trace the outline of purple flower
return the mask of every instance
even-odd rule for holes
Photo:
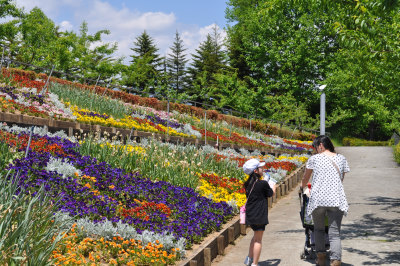
[[[145,230],[161,233],[165,231],[172,233],[178,238],[183,237],[188,240],[188,245],[199,242],[204,236],[221,227],[223,223],[233,215],[232,208],[225,202],[216,203],[209,199],[201,196],[191,188],[174,186],[166,181],[154,182],[147,178],[142,177],[139,173],[129,173],[122,169],[112,167],[105,162],[101,162],[91,156],[82,156],[78,151],[78,144],[73,143],[68,140],[57,137],[45,137],[51,143],[56,143],[62,146],[67,155],[30,152],[27,158],[15,160],[13,165],[8,168],[20,173],[19,185],[34,193],[42,184],[50,195],[62,195],[58,206],[60,210],[78,218],[86,217],[97,223],[106,219],[116,222],[121,221],[135,227],[139,233]],[[51,156],[65,158],[85,175],[96,178],[96,182],[91,182],[89,186],[85,186],[90,182],[83,177],[78,178],[72,177],[63,178],[61,174],[53,171],[46,171],[45,168]],[[164,203],[171,211],[170,217],[160,210],[145,210],[149,220],[138,217],[124,216],[121,211],[121,204],[124,209],[132,209],[140,206],[140,202]]]

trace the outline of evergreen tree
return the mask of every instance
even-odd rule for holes
[[[178,32],[176,32],[175,39],[172,47],[170,48],[172,53],[168,54],[167,63],[167,70],[170,81],[170,85],[174,90],[175,94],[176,93],[182,92],[184,87],[184,82],[186,74],[185,66],[188,61],[184,53],[187,49],[183,47],[183,42]]]
[[[249,85],[251,85],[250,78],[255,76],[251,69],[246,60],[246,56],[247,54],[243,42],[241,35],[240,37],[241,31],[232,31],[227,37],[227,54],[229,58],[229,64],[237,73],[238,78],[245,81]],[[232,28],[228,28],[228,31]]]
[[[216,26],[215,26],[212,34],[208,34],[205,41],[200,44],[198,49],[196,49],[196,54],[192,54],[193,61],[188,71],[191,79],[192,85],[191,94],[199,101],[211,102],[213,97],[212,92],[212,88],[216,83],[215,75],[219,73],[225,73],[229,68],[226,61],[226,52],[224,51],[220,35]]]
[[[159,81],[160,68],[162,64],[163,59],[158,53],[158,49],[155,45],[153,40],[145,31],[138,37],[134,43],[135,47],[130,49],[136,54],[132,55],[132,64],[128,68],[124,82],[127,85],[136,87],[143,91],[151,92],[155,92],[155,88],[158,84],[160,80]]]

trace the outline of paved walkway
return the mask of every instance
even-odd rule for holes
[[[346,195],[350,206],[349,213],[343,220],[342,231],[343,265],[400,265],[400,168],[394,161],[391,147],[340,147],[337,151],[346,156],[352,172],[346,174],[344,182]],[[300,254],[304,245],[305,238],[299,215],[300,206],[296,189],[278,202],[271,210],[269,216],[270,223],[267,227],[263,240],[263,248],[260,260],[259,266],[276,265],[315,265],[314,261],[300,260]],[[243,265],[243,261],[247,254],[250,241],[253,234],[250,229],[247,235],[236,240],[236,245],[228,247],[224,256],[217,257],[213,262],[213,266],[228,266]]]

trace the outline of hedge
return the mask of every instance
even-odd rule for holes
[[[396,162],[400,164],[400,142],[395,146],[394,147],[394,155]]]
[[[373,141],[355,138],[348,137],[344,137],[346,138],[343,138],[342,143],[345,146],[388,146],[390,142],[386,141]]]

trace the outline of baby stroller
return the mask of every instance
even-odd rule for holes
[[[306,212],[310,196],[311,189],[311,185],[309,182],[307,187],[304,191],[299,193],[300,205],[301,209],[300,210],[300,216],[302,223],[303,227],[305,230],[305,237],[306,235],[305,241],[304,248],[300,255],[300,259],[316,259],[316,254],[314,238],[314,228],[313,221],[311,216],[306,215]],[[326,244],[326,250],[330,249],[329,248],[328,227],[328,220],[326,216],[325,227],[326,237],[325,246]]]

